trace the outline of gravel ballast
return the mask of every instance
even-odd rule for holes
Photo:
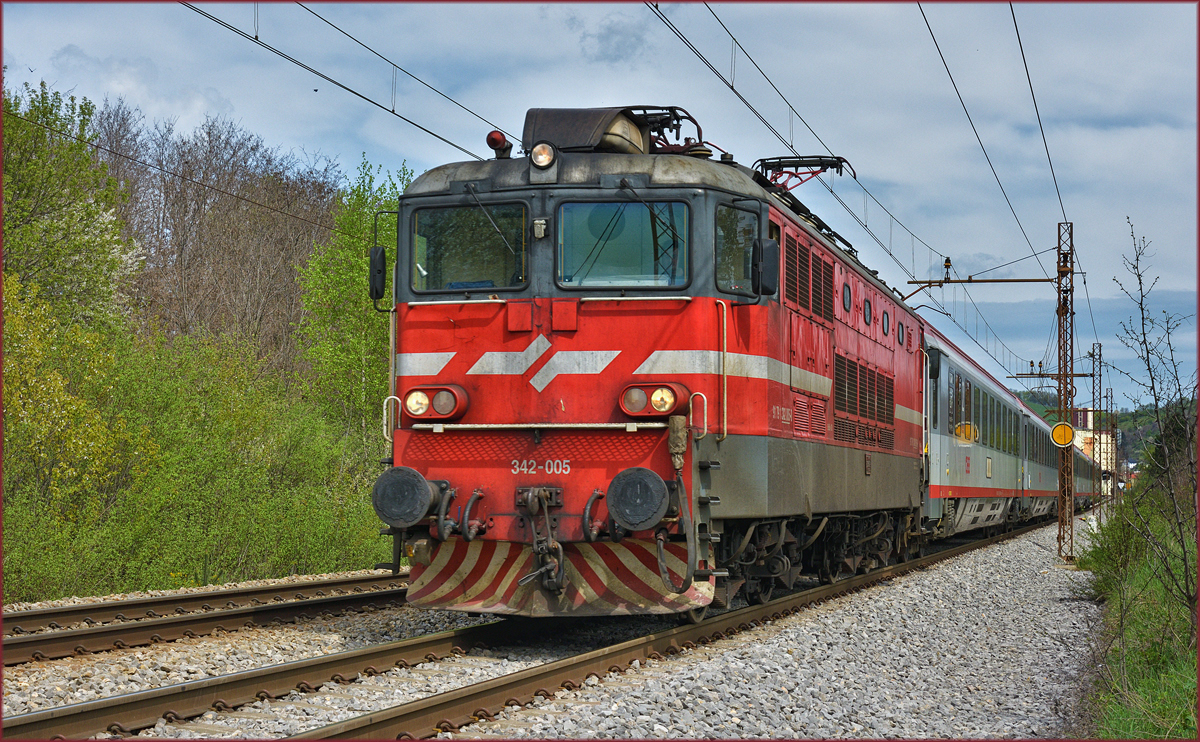
[[[738,635],[734,639],[643,665],[631,671],[534,704],[441,737],[471,736],[606,738],[728,737],[883,738],[1054,737],[1067,731],[1090,659],[1089,633],[1100,616],[1100,607],[1086,598],[1091,575],[1064,567],[1057,557],[1057,526],[1049,526],[1011,541],[916,572]]]

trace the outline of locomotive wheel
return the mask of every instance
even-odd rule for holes
[[[698,607],[686,611],[683,615],[686,623],[691,624],[698,624],[702,622],[706,616],[709,605]]]
[[[749,603],[759,605],[764,604],[770,601],[773,593],[775,582],[773,578],[764,578],[757,581],[757,587],[753,590],[747,589],[747,599]]]
[[[819,576],[821,584],[832,584],[838,581],[845,579],[854,575],[854,571],[845,569],[847,566],[843,560],[836,563],[836,572],[827,562],[820,570]]]

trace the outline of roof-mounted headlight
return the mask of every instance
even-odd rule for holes
[[[556,158],[556,151],[553,145],[548,142],[543,141],[535,144],[530,151],[530,158],[533,165],[540,169],[547,169],[553,164]]]

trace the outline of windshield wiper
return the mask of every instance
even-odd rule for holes
[[[679,247],[682,239],[672,224],[667,223],[656,213],[652,205],[644,200],[632,186],[627,178],[622,178],[619,185],[623,189],[627,190],[641,203],[646,207],[654,223],[669,232],[672,240],[671,249],[672,259],[669,277],[670,282],[674,283],[677,264]]]
[[[470,194],[502,240],[512,254],[516,255],[515,251],[503,233],[497,225],[486,208],[478,198],[475,192],[475,185],[469,182],[466,186],[466,190]]]

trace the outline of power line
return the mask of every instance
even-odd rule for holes
[[[923,18],[950,80],[978,143],[1001,191],[1004,198],[1032,252],[1036,253],[1029,238],[1024,229],[1006,192],[982,141],[979,133],[971,117],[955,81],[949,69],[948,64],[942,52],[929,22],[920,3],[917,4]],[[1038,263],[1047,279],[1049,276],[1039,258]]]
[[[1029,256],[1024,256],[1015,260],[981,271],[971,274],[971,276],[977,276],[1012,265],[1049,252],[1055,252],[1058,248],[1049,248],[1047,249]]]
[[[731,39],[785,103],[788,107],[790,115],[794,114],[799,119],[830,156],[834,153],[784,95],[710,6],[705,1],[705,6]],[[860,182],[856,178],[855,182],[874,203],[916,241],[920,241],[930,251],[942,258],[947,257],[934,249],[914,233],[902,222]],[[874,236],[841,199],[824,180],[818,177],[818,180],[864,228],[882,248],[882,242]],[[784,144],[795,154],[799,155],[789,141]],[[912,278],[916,276],[901,265],[902,270]],[[885,253],[891,251],[885,247]]]
[[[715,67],[665,15],[658,7],[646,1],[646,6],[716,75],[763,124],[766,128],[778,138],[780,142],[798,157],[798,152],[735,87],[732,81],[726,78]],[[817,179],[843,207],[847,212],[863,229],[905,273],[911,277],[912,275],[899,259],[890,250],[834,191],[831,186],[818,176]],[[763,76],[770,82],[766,75],[748,53],[747,56]],[[731,33],[731,38],[737,47],[744,49]],[[715,16],[715,12],[709,7],[710,12]],[[794,111],[794,107],[788,102],[789,107]],[[781,96],[787,102],[786,97]]]
[[[785,147],[798,156],[798,152],[753,106],[734,86],[731,80],[726,79],[686,36],[665,15],[656,5],[646,2],[646,6],[706,65],[781,142]],[[818,176],[817,181],[821,183],[859,225],[896,263],[906,275],[916,278],[867,225],[824,180]],[[742,51],[789,107],[790,112],[799,115],[789,101],[772,81],[710,7],[706,5],[710,12],[730,37],[736,47]],[[945,257],[918,237],[902,223],[859,182],[859,187],[887,213],[895,223],[899,224],[916,240],[920,240],[931,253]],[[952,314],[943,312],[957,326],[987,355],[997,362],[1003,369],[1008,367],[994,356],[991,351],[979,342],[964,325],[955,320]],[[964,291],[964,295],[971,303],[978,315],[982,318],[982,313],[972,297]],[[937,299],[930,296],[931,301],[944,309],[944,305]],[[820,138],[813,132],[827,152],[833,154]],[[1020,358],[1001,342],[1001,345],[1015,357]],[[801,116],[801,118],[810,131],[814,131]],[[985,319],[985,326],[991,329]]]
[[[181,4],[231,31],[311,73],[344,90],[417,128],[477,160],[485,159],[431,130],[371,99],[338,81],[245,32],[187,2]]]
[[[1024,66],[1033,104],[1050,170],[1064,222],[1068,221],[1049,150],[1047,139],[1037,103],[1030,72],[1019,31],[1013,5],[1010,1],[1010,11],[1013,21],[1014,29]],[[1076,262],[1083,277],[1085,296],[1096,342],[1099,343],[1098,331],[1091,305],[1086,279],[1078,252],[1076,252],[1072,241],[1072,249]]]
[[[37,121],[26,118],[16,113],[5,113],[5,118],[11,117],[42,128],[51,133],[74,140],[86,145],[143,166],[230,197],[278,214],[352,239],[358,242],[365,242],[361,237],[277,208],[197,180],[154,164],[59,130]]]
[[[510,133],[485,118],[406,70],[360,40],[302,3],[298,2],[296,4],[317,18],[344,35],[393,67],[453,104],[492,127],[504,133],[511,139],[519,140],[519,137],[515,137]]]
[[[1019,47],[1034,107],[1046,154],[1064,222],[1068,221],[1051,159],[1047,140],[1037,104],[1030,73],[1015,15],[1015,9],[1010,1],[1010,10]]]

